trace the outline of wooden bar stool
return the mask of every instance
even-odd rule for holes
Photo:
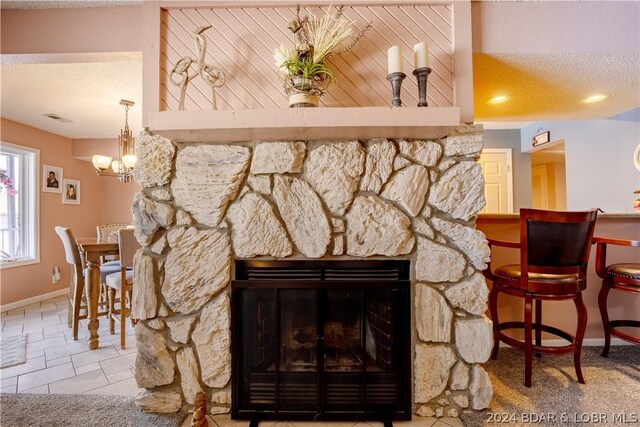
[[[587,322],[587,312],[582,297],[582,292],[586,287],[586,274],[593,233],[597,214],[596,210],[581,212],[560,212],[529,209],[520,209],[520,242],[510,242],[488,239],[490,247],[501,246],[520,250],[520,264],[502,266],[493,271],[490,264],[482,274],[493,283],[489,299],[489,306],[493,325],[494,343],[491,357],[496,360],[500,341],[525,351],[525,387],[531,387],[532,379],[532,353],[557,354],[573,353],[577,378],[580,383],[584,383],[580,362],[581,348]],[[571,299],[575,303],[578,319],[578,324],[575,336],[560,329],[542,323],[542,300],[554,301]],[[525,298],[524,321],[499,322],[497,304],[499,293]],[[542,346],[541,339],[543,330],[566,340],[570,343],[564,346]],[[524,333],[524,341],[518,340],[503,333],[506,329],[522,329]],[[532,319],[533,305],[535,300],[535,320]],[[535,345],[531,336],[535,330]]]
[[[594,241],[597,245],[596,254],[596,269],[598,276],[603,279],[598,301],[601,316],[605,335],[605,342],[602,356],[607,357],[609,352],[611,337],[612,335],[628,342],[640,344],[640,334],[633,335],[617,328],[624,327],[640,328],[640,320],[609,320],[607,305],[607,299],[611,289],[634,294],[640,294],[640,263],[622,263],[607,265],[606,257],[607,253],[607,245],[613,245],[629,247],[640,247],[640,241],[634,240],[614,239],[595,236]]]

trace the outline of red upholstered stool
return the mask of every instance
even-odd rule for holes
[[[596,269],[598,276],[603,279],[598,301],[605,335],[605,343],[602,356],[607,358],[612,335],[626,341],[640,345],[640,333],[636,336],[616,328],[625,327],[629,327],[640,328],[640,320],[610,320],[608,315],[607,304],[607,300],[610,290],[614,289],[620,291],[635,294],[640,294],[640,263],[626,263],[607,265],[606,257],[607,251],[607,245],[613,245],[631,247],[640,247],[640,241],[596,237],[592,240],[597,244],[596,257]]]
[[[580,383],[584,383],[580,365],[581,348],[587,322],[587,312],[582,297],[582,292],[586,287],[586,273],[597,212],[594,210],[582,212],[560,212],[529,209],[520,209],[520,242],[508,242],[488,239],[490,246],[501,246],[520,250],[520,264],[502,266],[492,272],[491,263],[483,273],[493,283],[489,299],[489,306],[493,325],[494,343],[492,358],[496,360],[500,341],[517,348],[523,349],[525,353],[525,387],[531,387],[532,377],[532,353],[558,354],[573,353],[577,378]],[[578,324],[575,336],[560,329],[542,323],[542,300],[552,301],[563,300],[573,300],[578,316]],[[524,298],[524,321],[499,322],[497,304],[499,293]],[[542,346],[541,339],[543,331],[567,340],[569,344],[564,346]],[[524,340],[520,341],[507,335],[502,331],[515,328],[524,330]],[[533,304],[535,300],[535,322],[532,318]],[[535,330],[535,345],[532,335]]]

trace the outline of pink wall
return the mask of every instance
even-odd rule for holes
[[[1,16],[1,49],[3,54],[77,53],[96,52],[130,52],[142,50],[140,24],[142,17],[142,7],[112,7],[108,8],[47,9],[3,10]]]
[[[487,53],[511,53],[524,54],[609,51],[637,51],[640,41],[640,3],[632,1],[579,2],[573,1],[472,1],[473,51]],[[597,22],[599,25],[585,25],[585,22]]]
[[[585,339],[603,338],[603,330],[597,300],[602,281],[595,272],[595,247],[593,245],[588,268],[587,290],[582,294],[588,311],[588,320]],[[595,232],[596,236],[630,239],[637,239],[640,234],[640,221],[636,218],[611,218],[601,217],[597,220]],[[543,303],[543,322],[566,330],[571,333],[575,333],[577,319],[574,303],[570,301],[547,302]],[[487,237],[504,240],[519,241],[518,218],[492,218],[480,217],[477,221],[477,228],[485,233]],[[611,319],[618,318],[637,319],[640,308],[640,298],[631,296],[627,293],[611,291],[608,305]],[[523,312],[523,299],[501,295],[498,302],[500,321],[517,320],[522,320]],[[637,248],[612,247],[608,248],[607,261],[610,265],[615,262],[637,262],[639,252]],[[494,248],[492,255],[492,268],[507,264],[519,264],[518,250],[500,248]],[[555,337],[543,337],[543,339],[555,339]]]
[[[132,223],[131,205],[134,195],[141,190],[139,185],[135,181],[130,183],[120,183],[116,178],[110,177],[105,177],[101,180],[102,208],[102,224],[121,223]],[[73,158],[90,161],[92,155],[96,154],[107,155],[115,158],[118,154],[118,142],[117,138],[104,138],[100,139],[76,139],[72,140],[72,145],[71,154]]]
[[[126,223],[132,223],[132,217],[131,208],[134,195],[141,190],[139,185],[135,182],[127,183],[121,183],[115,178],[102,177],[101,180],[102,198],[101,209],[101,224]]]
[[[121,223],[131,223],[131,203],[133,196],[140,189],[136,183],[119,183],[117,179],[97,176],[90,162],[72,158],[72,140],[15,122],[2,118],[1,137],[2,141],[24,146],[40,149],[40,162],[39,173],[41,174],[43,164],[61,167],[65,178],[78,179],[81,183],[81,205],[62,205],[61,194],[40,192],[40,264],[2,269],[0,281],[0,304],[5,304],[67,288],[70,280],[70,269],[65,260],[62,244],[54,231],[56,224],[71,228],[77,237],[91,237],[96,235],[96,226],[100,224]],[[51,280],[53,266],[60,266],[62,274],[61,280],[53,286]]]
[[[91,157],[95,154],[110,156],[114,158],[118,155],[118,138],[85,138],[83,139],[75,139],[71,140],[71,155],[73,158],[90,161]]]

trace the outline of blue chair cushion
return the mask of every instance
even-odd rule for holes
[[[106,263],[100,266],[100,270],[101,282],[102,284],[106,283],[106,277],[109,275],[120,271],[120,262],[118,261],[111,261],[113,262]]]
[[[116,273],[111,274],[106,277],[106,285],[111,288],[118,290],[121,288],[121,275],[120,270]],[[133,284],[133,270],[126,270],[126,278],[127,284]]]
[[[111,261],[103,263],[101,266],[112,266],[114,265],[118,267],[119,269],[120,265],[120,261],[116,261],[118,260],[114,261]]]

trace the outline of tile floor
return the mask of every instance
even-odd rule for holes
[[[118,326],[115,335],[110,335],[108,331],[108,323],[105,318],[100,317],[100,347],[92,351],[87,348],[86,320],[80,320],[79,340],[73,341],[71,329],[67,327],[68,299],[62,296],[0,314],[2,336],[27,334],[27,362],[21,365],[0,369],[0,392],[7,393],[98,394],[127,395],[134,396],[140,391],[133,377],[136,347],[133,331],[128,324],[126,349],[122,350],[119,343],[120,338]]]
[[[0,393],[101,394],[135,396],[140,391],[133,376],[136,352],[135,337],[128,321],[127,328],[126,350],[120,348],[119,328],[116,323],[116,333],[111,336],[108,330],[108,321],[101,316],[99,329],[100,343],[98,350],[88,350],[86,320],[81,320],[78,341],[73,341],[71,329],[67,327],[68,299],[62,296],[0,314],[2,336],[27,334],[27,360],[25,364],[0,369]],[[260,427],[381,427],[382,423],[354,422],[350,423],[270,422],[260,422]],[[414,417],[414,421],[393,423],[397,427],[462,427],[461,421],[456,418],[426,418]],[[209,417],[211,427],[246,427],[249,422],[231,420],[229,414]],[[190,426],[190,416],[183,422],[183,427]]]

